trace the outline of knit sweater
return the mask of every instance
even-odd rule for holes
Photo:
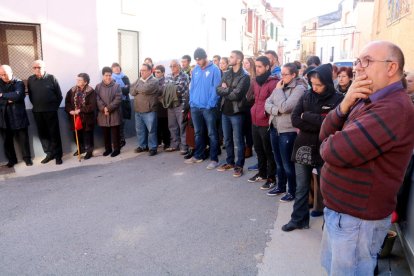
[[[321,144],[320,153],[325,162],[321,174],[321,188],[325,205],[332,210],[367,220],[376,220],[385,218],[392,213],[396,204],[396,195],[401,185],[414,145],[414,108],[400,82],[396,82],[372,94],[369,100],[358,102],[348,115],[341,114],[339,107],[328,114],[321,128],[320,135]]]

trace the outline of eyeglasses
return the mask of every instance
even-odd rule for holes
[[[41,67],[33,67],[33,69],[41,69]]]
[[[368,67],[370,63],[375,62],[395,62],[391,60],[381,60],[365,59],[366,58],[362,59],[357,58],[354,62],[354,66],[358,66],[356,65],[360,64],[361,68],[366,68]]]
[[[288,76],[293,74],[281,74],[282,77]]]
[[[154,71],[155,74],[159,74],[163,72],[160,71]]]

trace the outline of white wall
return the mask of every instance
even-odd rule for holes
[[[321,63],[327,63],[331,62],[330,58],[332,54],[332,47],[334,47],[334,52],[333,61],[340,59],[340,47],[341,35],[340,37],[341,31],[341,22],[340,21],[321,27],[320,26],[317,32],[316,54],[321,58]],[[321,55],[321,47],[322,49],[322,58]]]
[[[96,72],[98,61],[95,30],[96,31],[95,1],[88,1],[74,0],[70,2],[41,0],[36,1],[26,0],[19,0],[17,5],[17,1],[3,1],[0,5],[0,17],[2,21],[21,23],[30,23],[41,24],[41,33],[43,58],[46,63],[46,70],[57,77],[64,95],[75,83],[75,78],[78,73],[82,72],[86,72],[90,74],[92,79],[92,83],[97,81],[99,76]],[[32,107],[27,99],[28,108]],[[17,76],[23,78],[25,78],[29,76]]]

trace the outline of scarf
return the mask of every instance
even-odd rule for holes
[[[85,91],[82,90],[78,87],[76,87],[76,89],[74,97],[74,101],[75,109],[79,109],[85,105]],[[86,87],[88,86],[85,86],[84,90],[86,90]]]
[[[125,87],[125,84],[122,79],[124,76],[125,78],[125,74],[122,72],[118,74],[113,73],[112,76],[112,77],[116,83],[120,85],[121,88]]]
[[[271,71],[266,71],[263,75],[257,76],[256,77],[256,82],[260,85],[258,86],[262,86],[267,80],[271,74]]]

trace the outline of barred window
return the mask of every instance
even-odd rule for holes
[[[0,22],[0,64],[7,64],[11,66],[15,75],[22,80],[26,80],[32,73],[32,69],[31,69],[33,61],[38,59],[42,59],[41,41],[40,34],[40,25],[36,24],[13,23],[7,22]]]
[[[139,74],[139,33],[135,31],[118,30],[118,59],[124,73],[129,77],[132,82],[138,78]]]

